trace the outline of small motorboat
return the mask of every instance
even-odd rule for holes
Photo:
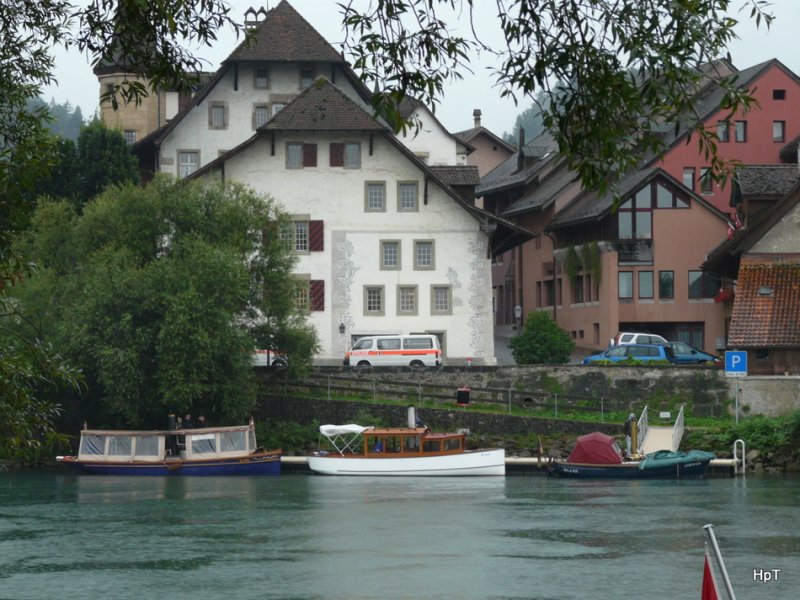
[[[696,450],[685,452],[663,450],[650,453],[640,458],[625,458],[614,437],[598,432],[578,437],[577,444],[566,461],[555,460],[550,463],[549,468],[552,474],[564,477],[583,478],[609,478],[630,479],[703,477],[711,460],[716,457],[713,453]]]
[[[458,476],[505,475],[505,451],[501,449],[486,449],[468,450],[466,446],[466,432],[448,433],[435,433],[423,426],[414,426],[413,407],[409,412],[409,426],[404,428],[377,428],[355,424],[341,425],[322,425],[319,432],[329,443],[331,450],[321,450],[308,457],[308,466],[314,472],[327,475],[414,476]]]
[[[281,465],[281,449],[267,451],[257,446],[253,419],[248,424],[241,426],[141,431],[97,430],[85,429],[81,431],[79,450],[77,456],[58,456],[57,461],[82,473],[110,475],[199,476],[248,475],[279,475]]]

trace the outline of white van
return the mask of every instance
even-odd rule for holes
[[[399,335],[369,336],[361,338],[346,353],[343,361],[343,365],[366,366],[409,366],[413,367],[432,366],[438,366],[442,364],[442,353],[438,337],[431,334],[420,334],[416,335]]]

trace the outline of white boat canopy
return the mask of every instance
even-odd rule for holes
[[[365,431],[374,429],[374,426],[362,426],[355,424],[348,424],[344,425],[321,425],[319,429],[320,433],[326,437],[340,454],[344,454],[345,451],[355,451],[354,444],[360,435]]]

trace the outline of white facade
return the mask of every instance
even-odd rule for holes
[[[411,119],[412,126],[408,128],[406,132],[398,134],[399,140],[427,165],[438,166],[467,165],[467,150],[465,145],[442,126],[427,107],[423,105],[418,105],[412,114]]]
[[[270,131],[224,161],[225,179],[239,181],[278,201],[297,222],[322,222],[323,249],[300,252],[296,275],[311,282],[324,281],[324,308],[308,313],[320,339],[321,351],[317,359],[339,363],[355,338],[367,334],[410,333],[438,333],[443,339],[445,363],[460,364],[467,359],[494,364],[490,260],[487,256],[488,235],[480,229],[479,221],[447,191],[431,180],[425,185],[427,169],[409,157],[380,133],[291,132],[276,131],[273,156]],[[317,144],[317,167],[287,168],[287,142]],[[330,167],[330,143],[360,143],[360,168]],[[384,210],[369,210],[366,198],[368,189],[384,189]],[[415,209],[403,210],[397,199],[401,189],[417,189]],[[379,299],[380,309],[372,312],[365,306],[367,295]],[[221,170],[218,166],[203,176],[208,179],[220,179]],[[417,264],[417,252],[421,252],[422,264]],[[391,260],[396,249],[399,261]]]
[[[230,65],[198,104],[193,103],[191,110],[182,117],[161,141],[158,160],[158,171],[179,177],[183,177],[214,160],[225,152],[234,148],[252,136],[257,128],[300,94],[314,78],[324,75],[330,79],[333,68],[338,88],[360,105],[366,106],[339,66],[327,64],[292,63],[239,63],[237,69]],[[263,77],[266,68],[266,83]]]

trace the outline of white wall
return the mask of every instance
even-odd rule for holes
[[[428,165],[466,165],[466,153],[463,145],[459,144],[456,138],[440,125],[427,108],[419,107],[414,112],[414,117],[419,120],[420,127],[417,131],[411,126],[406,133],[398,136],[401,142],[415,154],[419,156],[426,156],[425,161]]]
[[[362,333],[393,332],[446,331],[447,358],[460,363],[465,357],[494,362],[491,304],[491,278],[486,235],[480,231],[478,222],[449,195],[432,183],[428,186],[428,201],[424,203],[424,172],[380,135],[374,135],[374,154],[369,156],[369,142],[365,135],[361,141],[361,169],[329,168],[329,142],[356,141],[353,135],[332,136],[327,132],[301,138],[293,134],[288,140],[318,143],[318,167],[292,170],[285,169],[285,136],[276,136],[275,156],[270,156],[270,143],[265,136],[225,163],[226,179],[240,181],[277,200],[289,214],[309,215],[310,220],[324,220],[324,251],[299,256],[296,272],[325,280],[325,310],[309,315],[321,341],[320,359],[340,360],[353,335]],[[419,210],[415,212],[397,212],[396,185],[397,181],[419,181]],[[385,309],[384,317],[364,316],[362,288],[366,285],[385,285]],[[415,239],[435,239],[435,270],[423,271],[413,269],[413,243]],[[396,287],[400,284],[418,286],[418,316],[398,316],[396,310]],[[452,286],[452,315],[430,316],[430,288],[431,284]],[[401,241],[402,267],[399,271],[380,271],[380,243],[381,239]],[[365,212],[365,181],[386,181],[386,212]],[[345,334],[339,332],[339,323],[346,324]]]

